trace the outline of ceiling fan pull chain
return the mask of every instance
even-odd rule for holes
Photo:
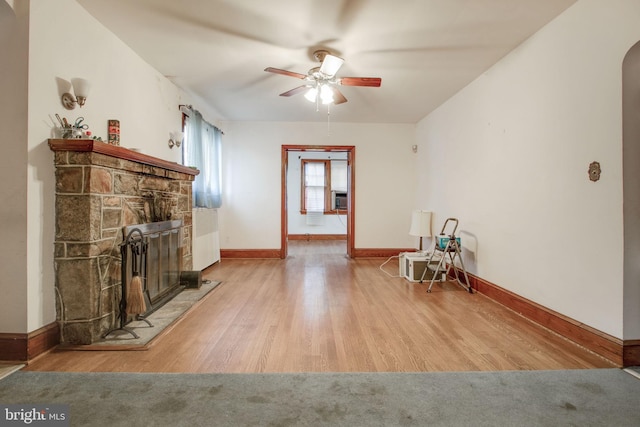
[[[330,137],[330,104],[327,104],[327,136]]]

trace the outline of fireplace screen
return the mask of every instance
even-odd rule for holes
[[[146,314],[149,314],[161,306],[183,288],[180,283],[180,277],[182,253],[181,249],[182,235],[182,220],[173,220],[144,224],[140,224],[124,227],[123,232],[125,237],[133,229],[139,229],[142,233],[147,244],[146,253],[146,259],[144,263],[145,271],[140,272],[143,282],[143,288],[149,309]],[[131,280],[132,271],[127,271],[127,280]]]

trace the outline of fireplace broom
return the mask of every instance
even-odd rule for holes
[[[145,313],[147,310],[143,289],[143,283],[138,271],[137,252],[138,254],[139,247],[137,243],[131,243],[132,269],[132,278],[128,285],[126,299],[126,313],[132,315],[139,315]]]

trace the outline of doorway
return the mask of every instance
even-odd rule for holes
[[[627,52],[622,65],[623,103],[623,141],[622,145],[623,179],[623,255],[624,259],[623,282],[623,362],[624,366],[638,365],[640,358],[640,309],[640,269],[637,264],[640,257],[640,222],[638,215],[640,208],[640,172],[637,166],[637,160],[640,156],[640,123],[638,119],[640,108],[637,95],[640,91],[640,83],[637,77],[640,70],[640,40]]]
[[[347,171],[347,185],[348,189],[346,199],[347,203],[346,210],[346,255],[352,259],[354,252],[354,231],[355,225],[354,221],[355,203],[355,146],[328,146],[306,145],[283,145],[281,153],[281,252],[280,257],[283,259],[288,256],[288,245],[289,225],[287,172],[289,168],[289,156],[290,152],[305,152],[309,151],[322,152],[346,153]]]

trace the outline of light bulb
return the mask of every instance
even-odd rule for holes
[[[325,85],[324,84],[321,88],[320,92],[320,96],[323,104],[329,104],[333,102],[334,101],[333,96],[333,92],[331,88]]]
[[[309,91],[307,91],[305,95],[304,95],[307,100],[311,102],[315,102],[316,100],[317,94],[317,90],[314,86],[314,88],[310,88]]]

